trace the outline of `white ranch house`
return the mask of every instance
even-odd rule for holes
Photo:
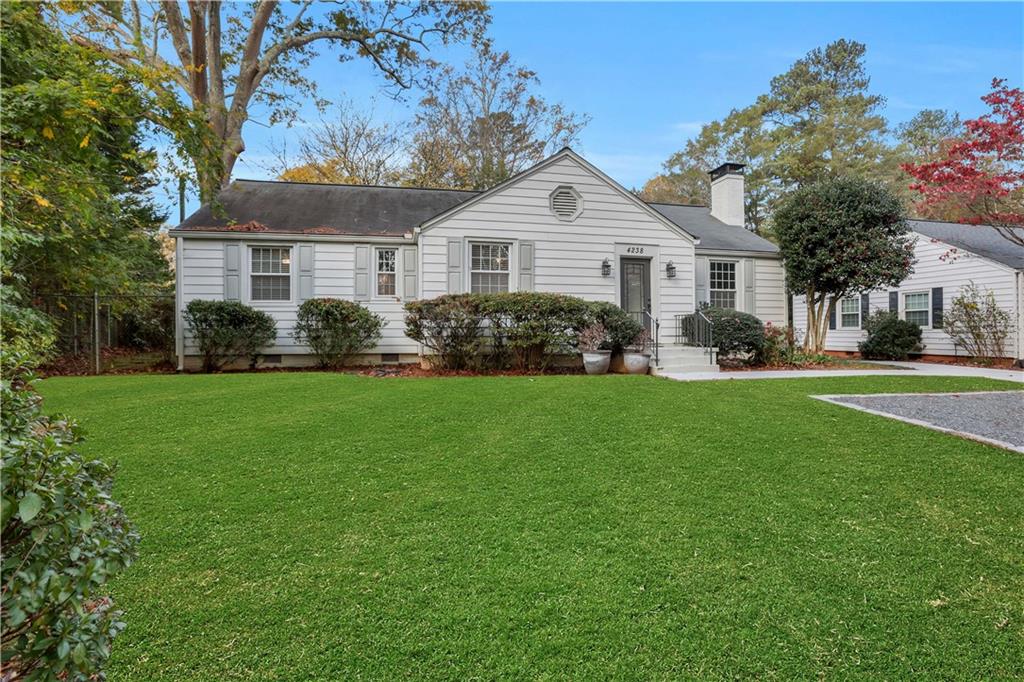
[[[388,320],[381,341],[361,362],[415,362],[426,350],[404,335],[403,302],[459,292],[544,291],[615,303],[658,330],[660,371],[708,370],[708,355],[678,343],[678,320],[704,301],[749,312],[777,326],[788,322],[783,270],[776,246],[743,228],[743,166],[728,163],[713,171],[711,207],[645,203],[570,149],[564,149],[528,170],[485,192],[237,180],[222,192],[216,212],[205,205],[175,229],[177,266],[178,362],[181,369],[197,367],[199,358],[180,321],[183,308],[192,299],[236,299],[273,315],[279,332],[274,346],[265,349],[264,366],[300,366],[312,363],[311,355],[291,336],[298,306],[309,297],[334,297],[359,301]]]
[[[1005,342],[1005,357],[1024,359],[1024,247],[1015,244],[999,234],[995,228],[934,221],[910,220],[910,226],[916,240],[913,272],[896,288],[877,290],[835,301],[824,348],[830,352],[855,354],[866,335],[863,329],[864,318],[879,309],[896,312],[901,318],[917,323],[922,329],[923,356],[965,356],[964,349],[956,347],[948,334],[943,329],[943,313],[962,288],[972,282],[983,292],[992,291],[1000,308],[1011,317],[1011,331]],[[801,334],[807,330],[806,304],[803,295],[793,299],[793,325]]]

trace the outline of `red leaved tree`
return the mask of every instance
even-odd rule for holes
[[[1024,92],[1019,88],[1008,88],[1003,79],[993,79],[992,92],[981,98],[992,110],[976,119],[965,121],[966,136],[949,145],[943,158],[934,162],[902,164],[902,168],[917,181],[909,186],[923,195],[918,207],[924,214],[938,210],[944,214],[956,216],[963,223],[992,225],[1008,240],[1024,247],[1024,207]]]

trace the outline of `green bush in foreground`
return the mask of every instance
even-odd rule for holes
[[[889,360],[906,360],[910,353],[920,351],[922,334],[921,329],[918,325],[900,319],[896,313],[885,311],[877,311],[865,320],[866,339],[859,343],[858,347],[863,358]]]
[[[500,367],[511,365],[521,369],[537,370],[547,368],[556,356],[576,353],[579,332],[598,322],[607,330],[607,349],[619,351],[633,343],[644,327],[612,303],[592,302],[566,295],[537,292],[512,292],[510,293],[445,295],[432,299],[406,303],[406,335],[434,351],[437,365],[446,369],[462,369],[485,366]]]
[[[276,323],[270,315],[236,301],[217,301],[193,300],[185,307],[184,320],[203,358],[203,370],[207,372],[217,371],[240,358],[249,358],[251,367],[255,365],[261,350],[272,343],[276,336]]]
[[[2,607],[2,664],[4,680],[96,679],[110,653],[111,641],[125,626],[103,589],[108,580],[128,567],[136,555],[138,536],[119,505],[110,497],[114,467],[98,460],[86,460],[75,450],[84,438],[75,424],[62,417],[48,417],[41,412],[41,398],[35,393],[27,356],[4,353],[2,391]]]
[[[297,341],[308,345],[316,356],[320,367],[335,368],[343,365],[348,357],[374,346],[381,336],[381,330],[385,323],[384,318],[371,312],[360,304],[342,299],[317,298],[304,301],[299,308],[293,334]]]

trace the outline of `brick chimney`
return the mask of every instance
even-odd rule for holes
[[[744,198],[744,179],[742,169],[746,166],[738,163],[724,163],[710,172],[711,184],[711,203],[710,212],[713,217],[728,225],[745,226]]]

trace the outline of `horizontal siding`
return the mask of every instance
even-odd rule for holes
[[[224,241],[185,239],[183,245],[182,306],[195,299],[224,300]],[[354,244],[331,242],[317,242],[314,249],[314,296],[354,300]],[[380,342],[367,353],[418,353],[418,344],[404,336],[404,321],[403,302],[396,298],[384,299],[375,298],[361,303],[386,320]],[[248,305],[266,312],[274,318],[277,328],[277,336],[273,345],[263,351],[268,354],[308,354],[309,348],[294,341],[294,329],[298,305],[244,301]],[[185,329],[185,354],[195,354],[199,350]],[[243,265],[243,277],[247,275],[247,269]]]
[[[781,261],[777,259],[754,259],[755,289],[755,309],[754,314],[764,322],[777,326],[787,326],[787,321],[785,282],[785,276]]]
[[[652,264],[653,304],[666,335],[674,327],[674,315],[693,311],[694,248],[690,242],[571,159],[563,159],[464,209],[429,228],[420,237],[423,268],[421,276],[422,295],[429,298],[447,293],[447,239],[474,240],[526,240],[535,242],[534,290],[543,292],[562,293],[597,301],[618,302],[619,272],[616,245],[639,244],[654,247],[657,257]],[[549,210],[549,195],[559,185],[572,185],[582,195],[583,209],[575,221],[560,221]],[[601,263],[606,257],[613,265],[611,276],[601,275]],[[676,278],[667,278],[666,269],[669,260],[676,266]]]
[[[1015,275],[1009,269],[979,256],[961,251],[957,258],[948,261],[941,258],[949,252],[950,246],[918,234],[915,250],[916,262],[913,273],[904,280],[899,287],[901,315],[904,292],[928,291],[936,287],[943,287],[944,309],[947,309],[962,287],[973,281],[980,290],[993,292],[1000,307],[1007,311],[1016,323],[1005,343],[1007,354],[1012,355],[1020,332],[1020,319],[1016,312],[1017,302]],[[837,314],[837,328],[828,331],[825,346],[828,351],[856,351],[865,334],[861,329],[840,329]],[[922,328],[923,353],[939,355],[954,355],[955,351],[952,340],[943,329]],[[807,317],[804,296],[794,297],[794,326],[800,339],[807,329]],[[888,289],[870,292],[870,311],[889,310]]]

